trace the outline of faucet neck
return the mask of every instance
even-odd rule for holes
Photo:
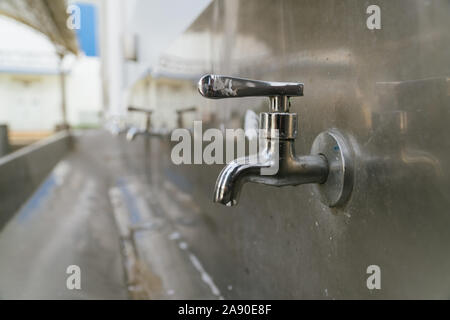
[[[274,97],[270,97],[270,108],[271,112],[280,112],[285,113],[289,112],[290,107],[290,103],[289,96],[272,96]]]
[[[262,137],[260,138],[267,139],[292,140],[296,140],[298,130],[297,113],[285,113],[275,112],[273,113],[261,113],[260,118],[260,129],[262,129]]]
[[[278,160],[281,161],[285,159],[293,159],[296,157],[295,146],[295,140],[283,140],[267,139],[263,139],[260,146],[263,154],[267,155],[269,157],[273,157],[273,155],[277,155]]]

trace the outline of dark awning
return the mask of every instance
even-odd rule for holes
[[[0,0],[0,14],[10,17],[35,29],[46,35],[55,45],[75,54],[79,52],[75,34],[72,30],[68,28],[66,24],[68,17],[66,10],[67,4],[65,0]]]

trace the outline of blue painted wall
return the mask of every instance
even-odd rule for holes
[[[93,57],[99,57],[98,38],[98,11],[96,6],[91,4],[83,3],[75,3],[80,9],[81,24],[81,28],[76,31],[78,42],[81,50],[88,56]]]

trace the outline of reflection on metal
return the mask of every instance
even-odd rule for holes
[[[450,91],[448,67],[450,63],[450,2],[446,0],[380,0],[376,3],[387,13],[381,30],[370,31],[366,25],[368,2],[320,0],[287,1],[283,0],[215,0],[176,42],[184,50],[170,51],[163,70],[197,74],[228,74],[253,78],[292,81],[302,79],[308,88],[304,99],[291,99],[291,112],[300,113],[298,126],[302,132],[294,142],[298,154],[307,154],[316,136],[327,128],[340,128],[354,153],[354,185],[350,201],[337,209],[329,209],[314,198],[316,186],[276,188],[252,185],[238,207],[224,208],[211,205],[208,193],[221,169],[217,166],[174,166],[165,152],[158,154],[157,172],[176,172],[191,184],[189,191],[201,213],[196,226],[181,232],[218,282],[218,286],[227,299],[253,298],[270,299],[395,299],[448,298],[448,285],[444,280],[450,276],[449,234],[450,180]],[[264,107],[261,99],[255,98],[251,104],[246,99],[210,100],[199,106],[209,111],[210,126],[217,127],[221,123],[230,128],[242,126],[246,110],[250,109],[259,114]],[[380,290],[367,290],[365,278],[361,276],[371,264],[379,265],[389,284]],[[189,206],[180,204],[183,214],[190,212]],[[228,284],[234,285],[232,291],[224,290]]]
[[[434,155],[422,150],[417,150],[406,148],[401,151],[400,157],[402,162],[407,165],[424,165],[430,167],[433,171],[436,177],[440,177],[444,176],[442,167],[440,161]]]
[[[339,206],[345,204],[349,198],[353,189],[354,175],[353,152],[343,135],[336,130],[331,130],[326,132],[321,133],[315,140],[312,147],[311,154],[322,155],[327,159],[329,168],[329,174],[326,182],[317,186],[318,189],[321,194],[324,203],[331,207]]]
[[[257,138],[258,136],[257,131],[258,133],[259,123],[259,118],[257,114],[252,110],[248,109],[245,114],[244,127],[245,134],[248,140],[251,141]]]
[[[275,82],[271,82],[229,77],[217,75],[206,75],[200,79],[198,86],[200,94],[207,98],[214,99],[219,99],[237,97],[254,97],[261,96],[274,97],[280,104],[282,100],[285,102],[284,111],[288,111],[288,107],[286,103],[288,97],[297,96],[303,96],[303,84],[299,83]],[[278,100],[278,97],[282,97],[285,99]],[[275,105],[273,105],[273,109],[276,109]],[[276,107],[280,106],[277,102]]]
[[[254,56],[242,58],[234,56],[228,72],[238,72],[243,70],[248,73],[255,69],[265,72],[271,72],[282,69],[287,69],[302,66],[300,67],[314,68],[319,71],[329,68],[333,68],[343,70],[348,70],[354,62],[350,51],[340,48],[335,50],[311,49],[305,52],[286,53],[282,60],[268,52],[260,53],[268,50],[266,46],[265,50],[258,49]],[[155,75],[159,74],[177,78],[182,77],[192,79],[198,79],[198,75],[204,74],[210,71],[210,64],[215,65],[220,65],[220,60],[213,61],[209,64],[203,60],[198,58],[202,53],[202,44],[210,40],[206,34],[197,35],[197,37],[193,37],[191,46],[182,48],[192,57],[187,58],[183,58],[167,54],[161,56]],[[238,35],[233,41],[242,43],[255,41],[255,39],[250,39],[244,35]],[[177,47],[182,47],[185,42],[180,39],[174,42]]]
[[[384,171],[388,170],[397,176],[409,175],[412,170],[417,175],[422,175],[422,179],[428,179],[432,178],[438,181],[445,177],[445,170],[438,155],[443,149],[430,143],[426,144],[422,142],[423,136],[415,133],[420,127],[425,128],[426,133],[436,130],[437,126],[446,127],[447,123],[444,116],[447,112],[449,100],[448,90],[450,81],[447,77],[432,78],[407,81],[383,82],[376,82],[378,96],[378,111],[373,113],[374,135],[373,144],[389,141],[390,154],[374,156],[371,162],[376,164],[370,166],[375,167],[383,166]],[[423,112],[427,110],[439,111],[431,118],[424,117]],[[415,93],[421,93],[415,97]],[[446,140],[441,142],[445,144]]]

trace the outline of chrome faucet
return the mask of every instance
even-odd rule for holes
[[[148,110],[143,108],[131,106],[129,106],[128,109],[129,112],[137,112],[144,113],[146,116],[146,123],[145,128],[144,130],[140,129],[138,129],[135,127],[131,127],[128,131],[126,136],[128,141],[133,141],[139,135],[147,135],[150,133],[151,127],[151,116],[153,112],[152,110]]]
[[[176,110],[177,116],[177,127],[179,128],[183,128],[183,115],[187,113],[196,112],[197,112],[197,107],[194,106],[192,107],[181,109]]]
[[[229,206],[237,205],[242,186],[247,182],[251,182],[280,187],[312,183],[325,185],[331,171],[333,183],[323,193],[325,202],[331,206],[341,204],[348,196],[349,184],[346,180],[345,192],[335,183],[336,179],[344,185],[343,174],[349,176],[348,171],[350,161],[344,162],[347,158],[347,153],[340,159],[333,154],[333,163],[337,169],[333,169],[326,156],[331,147],[340,154],[349,150],[340,136],[329,132],[320,135],[315,145],[316,152],[312,155],[296,156],[294,145],[298,130],[297,113],[289,113],[291,97],[303,96],[304,85],[299,83],[267,82],[216,75],[206,75],[199,80],[198,87],[199,93],[206,98],[215,99],[261,96],[270,97],[270,112],[265,112],[260,114],[259,135],[262,148],[258,154],[234,160],[223,169],[218,178],[214,189],[214,201]],[[335,138],[336,146],[325,143],[330,135]],[[270,170],[274,167],[278,170]]]
[[[146,109],[138,107],[130,106],[129,106],[128,109],[129,112],[140,112],[145,114],[146,116],[146,124],[144,129],[139,129],[135,127],[131,127],[128,131],[126,136],[128,141],[134,141],[138,135],[142,135],[148,137],[166,137],[168,136],[168,132],[162,129],[158,131],[154,130],[151,129],[151,116],[153,112],[154,111]]]

